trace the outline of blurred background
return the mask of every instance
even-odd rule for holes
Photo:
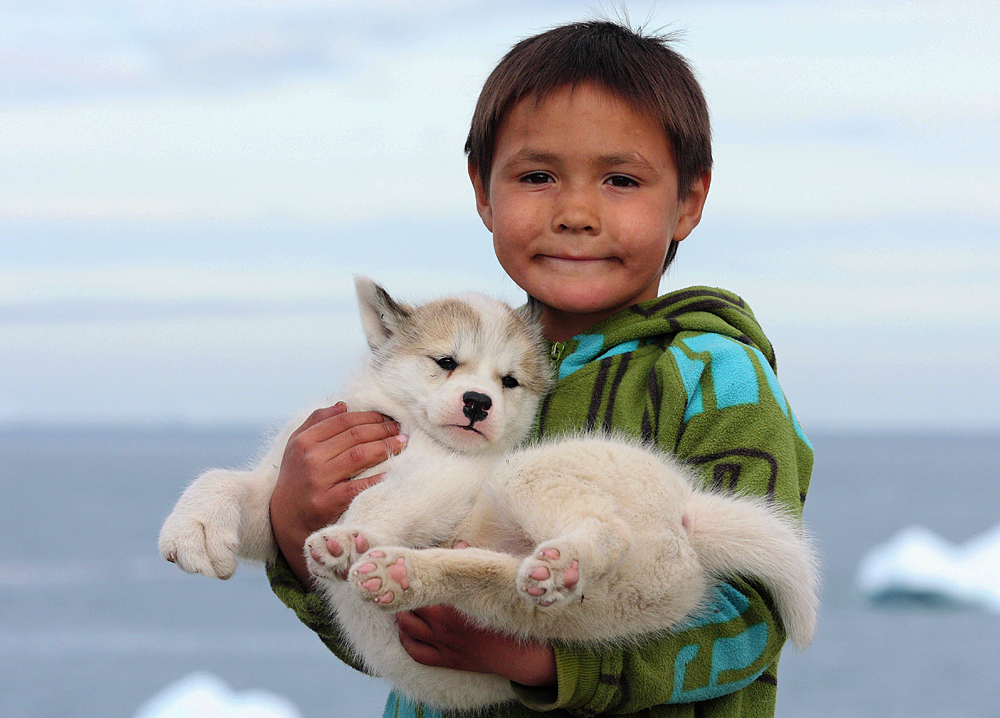
[[[51,1],[0,3],[0,482],[6,498],[0,525],[0,713],[6,716],[121,716],[129,718],[159,689],[194,670],[210,670],[239,689],[264,688],[286,695],[305,716],[379,715],[384,687],[345,671],[271,594],[257,569],[246,568],[228,585],[185,576],[156,557],[155,532],[182,487],[204,467],[243,463],[268,428],[337,388],[364,346],[354,306],[351,274],[370,274],[403,299],[476,289],[519,303],[523,296],[501,271],[475,209],[462,148],[480,85],[510,44],[561,22],[627,14],[632,25],[683,33],[677,48],[692,61],[708,97],[714,125],[715,172],[704,221],[681,248],[662,290],[697,284],[723,286],[746,298],[777,348],[781,383],[818,454],[806,517],[827,554],[826,620],[811,651],[782,659],[779,715],[994,715],[1000,616],[976,609],[864,603],[852,583],[864,552],[916,522],[959,544],[997,525],[1000,407],[1000,6],[992,2],[550,2],[429,0],[422,2]]]

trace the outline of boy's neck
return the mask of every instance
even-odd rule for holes
[[[548,306],[542,305],[540,320],[545,337],[551,342],[560,342],[565,341],[575,336],[586,333],[589,329],[610,316],[617,313],[619,309],[583,314],[562,311]]]

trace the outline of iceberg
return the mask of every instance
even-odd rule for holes
[[[164,688],[141,707],[134,718],[303,718],[295,706],[281,696],[258,690],[235,693],[224,681],[209,673],[193,673]]]
[[[857,573],[857,587],[869,600],[878,601],[899,598],[909,598],[926,601],[980,607],[1000,614],[1000,524],[985,533],[961,545],[954,545],[922,526],[912,526],[902,531],[885,544],[876,547],[863,557]]]

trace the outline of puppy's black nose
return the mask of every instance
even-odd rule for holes
[[[463,396],[464,405],[463,412],[466,417],[470,419],[470,423],[473,424],[487,418],[489,409],[492,407],[492,400],[488,395],[477,392],[465,392]]]

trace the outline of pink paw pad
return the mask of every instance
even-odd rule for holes
[[[408,579],[407,570],[404,559],[401,557],[387,567],[387,572],[390,578],[396,582],[403,590],[407,590],[410,585]]]
[[[356,579],[355,584],[367,599],[382,605],[389,605],[395,602],[400,591],[406,591],[410,586],[407,569],[404,558],[400,557],[388,564],[389,559],[384,551],[374,550],[367,554],[360,564],[353,569],[352,573]]]
[[[538,605],[542,607],[550,606],[559,601],[569,599],[571,594],[579,589],[582,578],[578,560],[565,557],[559,548],[549,547],[537,551],[524,565],[524,572],[519,580],[519,588]]]
[[[328,538],[325,543],[328,552],[335,558],[340,557],[344,551],[343,547],[334,538]],[[322,560],[317,554],[314,548],[311,552],[313,557],[318,561]]]
[[[573,589],[578,583],[580,578],[579,565],[577,560],[574,560],[570,566],[563,572],[563,583],[566,588]]]

